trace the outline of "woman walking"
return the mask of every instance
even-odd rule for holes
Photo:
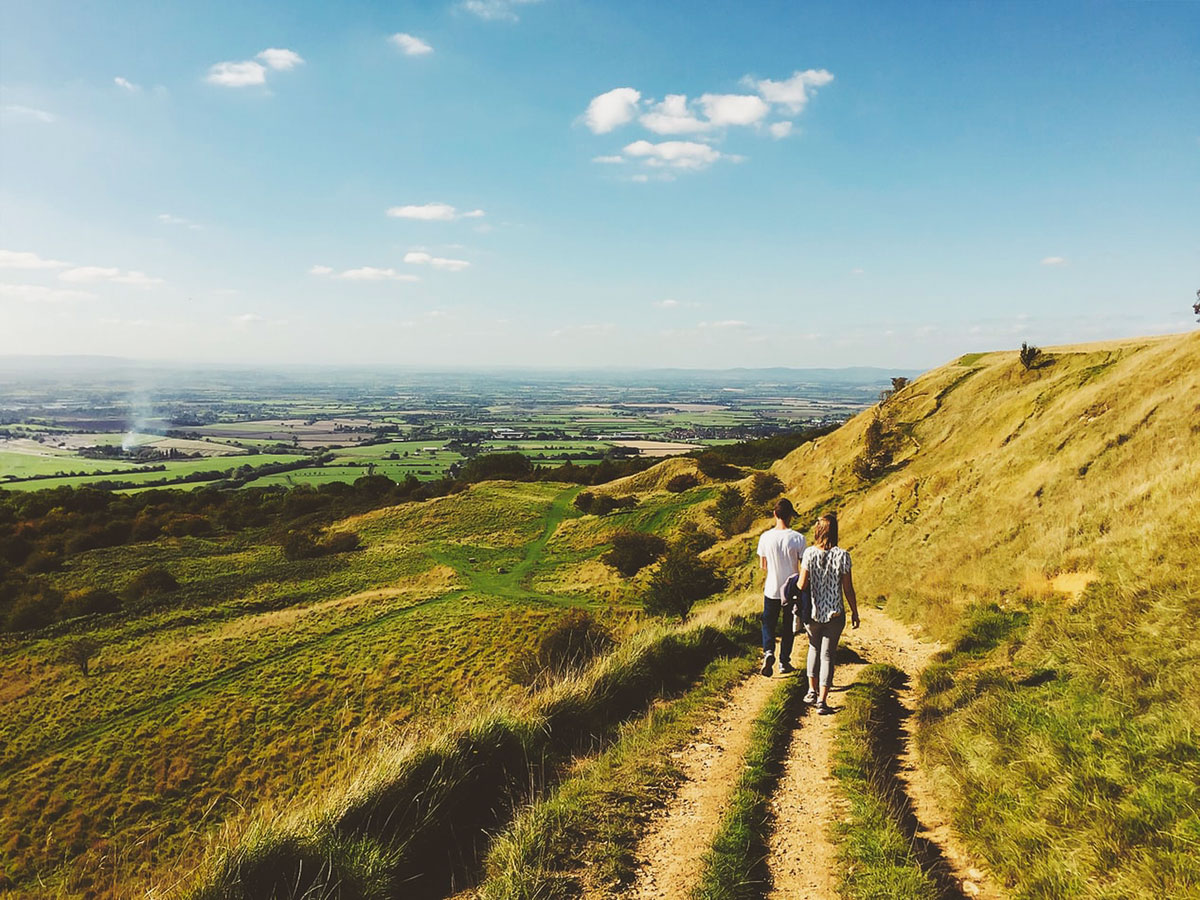
[[[860,623],[855,592],[852,580],[850,554],[838,545],[838,526],[836,514],[830,513],[819,517],[813,532],[813,545],[805,550],[801,560],[799,588],[810,587],[812,603],[812,621],[805,626],[809,641],[807,664],[810,688],[804,702],[815,703],[819,714],[825,715],[835,711],[828,705],[827,697],[833,678],[836,649],[845,624],[845,609],[843,594],[850,607],[852,628],[858,628]]]

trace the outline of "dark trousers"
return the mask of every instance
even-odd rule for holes
[[[764,654],[769,653],[774,654],[775,640],[778,630],[782,601],[764,596],[762,619],[762,645]],[[783,626],[780,641],[779,660],[780,664],[790,664],[790,657],[794,640],[792,621],[792,606],[783,607]]]

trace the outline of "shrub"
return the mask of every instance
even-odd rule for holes
[[[136,576],[124,590],[123,595],[126,600],[135,601],[149,597],[174,592],[179,586],[175,578],[164,568],[160,566],[156,566],[145,569]]]
[[[311,532],[299,530],[289,532],[281,542],[285,558],[291,561],[316,558],[324,556],[354,551],[360,546],[360,538],[355,532],[338,532],[319,542]]]
[[[893,438],[886,430],[882,419],[877,415],[868,424],[864,434],[864,444],[862,452],[853,460],[851,467],[855,475],[866,482],[881,474],[891,464],[893,457]]]
[[[739,477],[740,473],[736,467],[729,464],[716,451],[704,451],[696,456],[698,468],[706,477],[716,480],[729,480]]]
[[[621,531],[612,537],[612,548],[601,557],[602,562],[610,566],[626,577],[631,577],[643,568],[658,559],[666,550],[666,542],[656,535],[630,531]]]
[[[644,609],[652,615],[675,615],[684,621],[695,603],[720,591],[726,586],[727,580],[716,572],[712,565],[680,547],[673,547],[665,556],[653,576],[643,600]]]
[[[676,546],[690,554],[697,555],[716,544],[718,536],[712,532],[701,528],[694,521],[685,521],[680,527],[674,542]]]
[[[62,614],[64,618],[69,618],[82,615],[111,613],[120,610],[120,600],[116,594],[110,590],[103,588],[93,588],[87,590],[74,592],[68,595],[63,604]]]
[[[1039,347],[1023,342],[1019,354],[1019,359],[1022,366],[1027,370],[1036,368],[1042,355],[1042,351]]]
[[[582,668],[592,660],[610,649],[615,643],[609,631],[587,611],[579,608],[574,608],[542,638],[534,655],[515,661],[510,668],[510,674],[517,683],[530,684],[547,675],[561,676],[574,669]]]
[[[682,473],[669,479],[665,486],[668,491],[674,493],[681,493],[699,484],[699,479],[694,473]]]
[[[343,531],[331,535],[320,545],[326,554],[338,554],[357,550],[361,544],[359,536],[353,532]]]
[[[737,527],[741,522],[745,501],[741,492],[732,487],[725,487],[719,491],[714,509],[710,512],[720,531],[725,537],[729,537],[743,529]]]
[[[577,495],[572,504],[579,510],[585,514],[590,514],[596,498],[591,492],[584,491]]]
[[[749,493],[749,500],[753,503],[761,505],[770,503],[784,493],[785,487],[781,480],[773,474],[762,472],[755,472],[752,478]]]
[[[533,466],[529,458],[518,452],[481,454],[468,461],[461,470],[461,477],[463,481],[474,482],[488,480],[517,480],[527,478],[533,473]]]
[[[32,574],[43,574],[55,571],[61,568],[63,560],[60,554],[39,550],[29,555],[24,564],[25,571]]]
[[[85,677],[89,675],[89,664],[91,659],[100,648],[100,644],[94,639],[87,637],[82,637],[70,642],[65,649],[64,656],[66,660],[79,666],[80,670]]]
[[[6,622],[6,628],[10,631],[24,631],[43,627],[55,621],[62,601],[62,594],[50,586],[39,585],[19,597],[10,609]]]

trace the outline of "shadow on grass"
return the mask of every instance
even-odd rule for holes
[[[920,834],[925,830],[916,813],[906,782],[901,773],[900,758],[912,737],[907,724],[910,714],[900,702],[897,690],[908,683],[907,673],[901,673],[887,691],[879,710],[881,728],[876,740],[876,775],[881,781],[880,794],[887,804],[894,819],[909,842],[921,867],[934,882],[941,900],[968,900],[939,844]]]

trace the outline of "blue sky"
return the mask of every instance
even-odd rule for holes
[[[1187,330],[1200,277],[1200,3],[621,3],[596,0],[452,0],[434,3],[2,2],[0,17],[0,353],[96,353],[159,359],[234,362],[394,363],[406,365],[931,366],[968,351]]]

